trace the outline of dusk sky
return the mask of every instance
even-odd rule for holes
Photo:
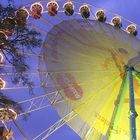
[[[17,119],[17,122],[28,138],[28,140],[32,140],[34,138],[39,134],[51,126],[60,119],[60,118],[57,113],[53,107],[46,107],[44,108],[33,112],[32,111],[28,117],[27,121],[23,121],[23,118],[19,116]],[[108,20],[110,20],[112,16],[111,17],[111,12],[115,13],[122,16],[122,17],[126,18],[139,25],[140,25],[140,1],[138,0],[132,0],[134,1],[126,0],[75,0],[77,2],[81,2],[85,4],[87,3],[91,4],[96,5],[101,8],[106,9],[107,17],[109,16]],[[7,76],[3,76],[3,78],[5,78],[7,84],[5,85],[10,89],[6,89],[3,93],[18,102],[32,98],[45,94],[45,91],[41,88],[35,88],[34,91],[34,95],[29,95],[28,90],[29,89],[23,88],[18,88],[18,89],[10,82],[10,78]],[[65,125],[59,129],[46,139],[49,140],[81,140],[81,138],[71,129],[67,126]],[[36,55],[32,57],[27,58],[27,63],[30,64],[30,72],[34,72],[38,73],[30,76],[35,83],[35,87],[40,85],[40,81],[38,71],[37,72],[38,66],[38,60]],[[51,26],[46,24],[45,22],[37,20],[33,20],[31,17],[27,20],[33,25],[37,25],[38,31],[43,29],[42,33],[42,38],[44,41],[45,35],[52,28],[52,24]],[[16,7],[23,6],[27,7],[28,10],[30,6],[33,2],[37,2],[34,0],[14,0],[15,4]],[[10,122],[11,123],[7,123],[8,127],[12,127],[13,128],[15,140],[23,140],[22,136],[14,125],[14,124]],[[55,24],[57,22],[55,18],[56,17],[51,18],[46,14],[48,13],[44,13],[42,18],[45,18],[49,20],[53,23]],[[5,7],[7,3],[6,0],[0,0],[0,4],[5,5]],[[61,20],[65,19],[69,18],[64,16],[60,14],[61,18]],[[124,24],[123,29],[125,29],[127,24],[125,21]],[[48,104],[48,100],[46,98],[44,104]],[[26,103],[25,107],[29,107],[30,103]],[[95,13],[97,8],[95,8],[95,10],[93,5],[93,10]],[[40,54],[40,50],[37,50],[36,53]],[[47,1],[42,3],[46,5]],[[41,140],[42,137],[41,137],[36,140]],[[40,102],[40,100],[37,100],[36,103]],[[138,30],[138,38],[140,30]],[[21,84],[17,86],[21,87]],[[41,2],[41,0],[37,0],[39,1]]]

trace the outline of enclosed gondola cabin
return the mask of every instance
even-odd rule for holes
[[[15,14],[16,14],[16,19],[17,25],[25,25],[26,23],[27,18],[29,17],[29,13],[27,9],[24,8],[20,8],[22,9],[17,10]]]
[[[68,2],[66,3],[65,3],[63,7],[64,7],[65,11],[64,11],[67,16],[72,16],[74,13],[74,6],[72,2]]]
[[[97,20],[101,22],[105,22],[106,20],[105,12],[102,10],[100,10],[96,12],[95,16]]]
[[[32,4],[30,9],[31,11],[31,16],[35,19],[40,19],[41,15],[42,17],[43,8],[42,4],[38,3],[33,3],[35,4]]]
[[[58,9],[59,7],[57,2],[53,1],[52,1],[47,4],[48,14],[51,16],[56,16],[58,11]]]
[[[9,140],[5,137],[4,136],[4,132],[5,134],[6,130],[4,127],[0,127],[0,140]]]
[[[121,18],[117,16],[115,17],[111,20],[111,23],[114,27],[121,28],[122,26]]]
[[[85,18],[89,18],[90,16],[90,10],[88,6],[86,5],[84,5],[80,7],[79,12],[80,12],[82,17]]]
[[[6,34],[1,30],[0,33],[0,45],[4,44],[8,38]]]
[[[8,132],[4,127],[0,127],[0,140],[10,140],[13,136],[13,132],[11,128]]]
[[[136,27],[134,24],[130,24],[132,25],[129,25],[126,29],[127,32],[132,35],[137,36],[137,32]]]

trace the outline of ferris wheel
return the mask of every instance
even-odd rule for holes
[[[6,24],[9,29],[0,31],[0,43],[2,43],[12,35],[13,28],[17,25],[26,25],[34,29],[42,34],[43,42],[41,49],[36,51],[35,53],[29,52],[22,52],[27,58],[31,71],[23,73],[29,76],[34,85],[33,87],[35,94],[31,96],[28,93],[28,87],[21,84],[20,81],[16,86],[10,82],[10,76],[17,74],[12,72],[12,68],[13,66],[8,63],[1,52],[0,57],[0,66],[5,68],[9,71],[0,74],[0,89],[7,95],[18,101],[19,105],[23,106],[22,112],[18,113],[13,108],[7,107],[0,108],[0,119],[3,125],[1,129],[1,134],[5,140],[12,139],[17,139],[36,140],[46,140],[62,128],[64,129],[71,129],[83,140],[126,140],[130,139],[133,140],[140,139],[140,127],[135,124],[140,124],[140,118],[138,115],[140,112],[139,105],[140,107],[140,81],[139,74],[140,68],[139,64],[140,60],[140,41],[138,37],[136,37],[139,30],[139,26],[132,22],[112,12],[94,5],[70,0],[67,1],[43,0],[26,4],[15,12],[16,20],[9,17],[1,22]],[[48,114],[50,107],[56,115],[55,119],[48,115]],[[22,122],[22,116],[30,114],[26,122]],[[123,27],[124,24],[126,28]]]

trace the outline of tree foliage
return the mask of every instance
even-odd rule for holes
[[[29,76],[24,74],[24,73],[29,70],[29,66],[26,61],[26,57],[28,57],[23,53],[25,52],[29,51],[27,50],[34,51],[34,49],[40,47],[41,45],[41,34],[32,29],[26,24],[20,25],[16,24],[14,28],[13,30],[12,28],[12,35],[8,37],[8,39],[3,42],[5,43],[1,43],[0,46],[0,50],[6,59],[9,64],[12,65],[13,69],[11,70],[15,73],[17,73],[13,76],[12,81],[15,85],[16,84],[22,81],[23,86],[28,86],[31,90],[34,82],[31,82]],[[11,3],[13,2],[10,0],[9,1],[9,3],[7,7],[4,7],[4,6],[0,4],[0,31],[4,31],[9,29],[11,27],[6,26],[2,21],[6,18],[9,17],[15,20],[16,22],[16,18],[15,13],[18,8],[14,7]],[[0,105],[12,104],[15,106],[16,106],[16,102],[13,101],[2,95],[4,94],[0,93]],[[1,70],[2,72],[2,69]]]

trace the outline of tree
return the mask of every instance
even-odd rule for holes
[[[30,91],[32,91],[33,83],[34,82],[30,82],[30,80],[28,76],[23,74],[27,71],[28,69],[29,71],[29,67],[26,62],[26,57],[24,54],[25,51],[29,50],[33,51],[36,47],[37,48],[41,46],[41,37],[40,33],[37,32],[26,25],[26,21],[25,19],[23,23],[20,21],[24,18],[19,16],[21,15],[16,16],[15,13],[16,12],[18,8],[15,8],[13,5],[12,0],[8,0],[9,3],[7,7],[4,7],[4,6],[0,4],[0,50],[8,62],[9,63],[13,66],[13,70],[12,71],[16,73],[13,77],[12,80],[13,83],[16,84],[20,81],[22,81],[22,84],[29,87]],[[14,101],[5,96],[4,97],[1,91],[0,93],[0,105],[4,106],[7,105],[12,105],[20,110],[21,110],[21,107],[17,105],[18,104]],[[2,71],[4,70],[0,69],[2,73]]]

